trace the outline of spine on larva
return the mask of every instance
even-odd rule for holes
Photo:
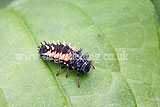
[[[39,54],[41,55],[43,59],[51,60],[57,63],[61,63],[66,65],[69,69],[75,69],[82,73],[83,74],[87,74],[85,73],[89,72],[91,65],[91,61],[89,61],[87,60],[89,56],[90,55],[84,54],[82,55],[81,51],[82,51],[81,49],[77,50],[76,49],[75,47],[71,47],[71,46],[66,44],[64,43],[66,42],[62,43],[58,41],[58,42],[53,41],[52,43],[50,42],[45,42],[45,40],[43,44],[42,42],[41,45],[38,50],[39,50]]]

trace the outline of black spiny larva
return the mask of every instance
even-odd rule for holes
[[[79,73],[86,74],[90,69],[92,65],[95,70],[95,67],[93,65],[91,60],[87,60],[89,56],[88,54],[83,54],[81,53],[82,49],[76,50],[76,48],[75,47],[71,47],[70,45],[65,44],[65,42],[63,43],[61,43],[58,41],[59,42],[53,41],[53,43],[49,42],[48,43],[44,41],[44,45],[42,42],[41,45],[38,50],[40,55],[41,55],[43,59],[51,60],[55,62],[56,63],[60,63],[65,65],[61,67],[60,68],[57,73],[57,77],[58,75],[63,68],[67,67],[66,77],[67,79],[69,70],[76,69],[78,71],[77,75],[78,87],[80,87],[79,80]]]

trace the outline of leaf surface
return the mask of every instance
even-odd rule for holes
[[[2,104],[6,106],[54,106],[111,106],[159,106],[160,92],[160,86],[158,85],[160,81],[159,38],[157,23],[154,10],[150,1],[145,0],[139,1],[108,0],[98,1],[83,0],[79,1],[65,0],[45,0],[26,0],[22,1],[16,1],[9,5],[7,9],[1,9],[0,24],[1,44],[0,49],[1,51],[0,56],[1,60],[0,75],[0,97],[5,103],[0,102]],[[87,75],[80,75],[80,82],[81,88],[77,88],[76,71],[74,70],[69,72],[69,77],[65,79],[66,69],[62,71],[57,78],[55,75],[61,65],[49,61],[45,61],[41,59],[28,58],[17,59],[17,54],[38,55],[37,47],[43,40],[48,41],[57,40],[69,42],[76,46],[83,49],[83,53],[88,53],[92,55],[94,65],[97,66],[95,70],[91,69]],[[104,60],[104,54],[109,54],[113,55],[113,60]],[[121,60],[119,54],[126,54],[126,60]]]

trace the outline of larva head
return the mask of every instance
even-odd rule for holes
[[[39,49],[39,53],[40,55],[44,55],[44,52],[45,54],[48,50],[46,46],[42,44],[41,48],[40,46]]]
[[[88,71],[89,73],[89,71],[91,67],[91,61],[86,61],[84,65],[82,67],[80,72],[82,72],[82,74],[86,74]]]

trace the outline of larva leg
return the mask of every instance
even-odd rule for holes
[[[78,86],[80,89],[79,78],[79,73],[78,71],[77,76]]]
[[[57,73],[56,76],[58,76],[61,70],[67,66],[63,66],[61,67],[60,68]]]
[[[67,79],[69,71],[69,70],[73,69],[71,68],[67,68],[66,77]]]
[[[68,76],[69,68],[67,68],[66,77],[67,79]]]
[[[95,68],[95,67],[91,62],[91,66],[93,67],[94,70]]]

